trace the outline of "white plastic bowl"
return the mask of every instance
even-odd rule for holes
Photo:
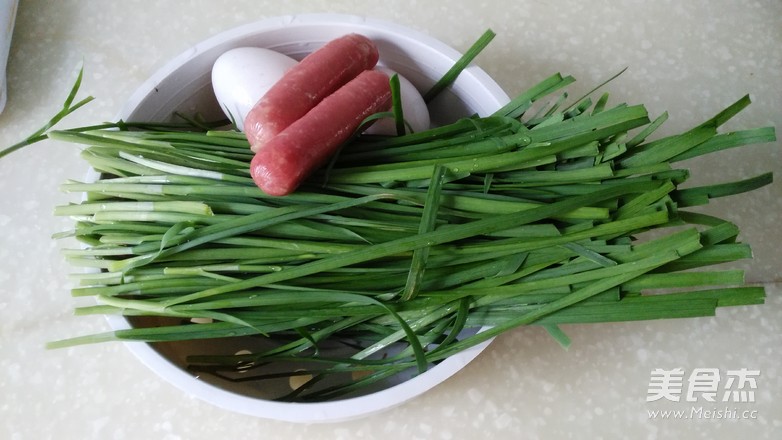
[[[426,90],[456,62],[461,54],[445,44],[419,32],[391,23],[356,16],[325,14],[310,14],[272,18],[235,28],[204,41],[172,60],[143,84],[131,97],[118,117],[127,121],[169,121],[176,110],[188,114],[200,113],[208,119],[222,117],[212,91],[210,76],[212,64],[219,55],[232,48],[244,46],[253,46],[269,48],[299,59],[331,39],[352,32],[360,33],[374,40],[378,46],[382,63],[397,71],[422,90]],[[242,385],[228,384],[196,377],[184,369],[180,343],[169,343],[163,348],[144,343],[129,342],[125,345],[145,364],[163,378],[188,393],[215,405],[235,412],[276,420],[305,423],[342,421],[363,416],[393,407],[425,392],[455,374],[479,354],[490,342],[485,343],[448,358],[423,374],[404,379],[383,389],[362,396],[321,403],[285,403],[268,400],[242,389]],[[503,90],[480,68],[471,66],[461,73],[456,83],[430,104],[434,124],[445,123],[470,114],[488,115],[510,100]],[[114,329],[130,328],[130,323],[122,317],[110,317],[109,321]]]

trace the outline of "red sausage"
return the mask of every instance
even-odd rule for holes
[[[267,194],[278,196],[289,194],[298,187],[300,183],[319,167],[325,164],[344,142],[358,129],[361,122],[369,115],[390,109],[391,103],[391,93],[388,76],[380,71],[366,70],[332,94],[325,98],[304,116],[296,121],[270,140],[257,152],[252,160],[250,170],[255,183]]]
[[[365,70],[373,68],[377,62],[379,56],[377,48],[371,40],[359,34],[349,34],[329,42],[324,46],[308,55],[286,73],[255,105],[245,117],[244,130],[253,151],[257,151],[263,144],[304,115],[318,103]]]

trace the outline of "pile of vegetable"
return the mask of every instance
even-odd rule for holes
[[[405,371],[423,372],[445,358],[521,325],[541,325],[564,346],[570,342],[559,325],[709,316],[719,307],[763,303],[764,288],[745,285],[741,270],[726,269],[723,263],[752,257],[749,245],[738,242],[739,228],[734,223],[690,209],[717,198],[752,190],[771,182],[771,173],[737,182],[687,188],[688,170],[676,166],[680,161],[726,149],[775,140],[771,127],[720,133],[719,128],[751,102],[746,96],[705,122],[681,134],[652,139],[668,115],[651,119],[643,105],[610,104],[606,93],[593,100],[592,93],[568,104],[567,87],[574,78],[555,74],[522,93],[492,115],[467,117],[445,126],[399,135],[358,135],[341,145],[339,154],[286,197],[267,195],[254,184],[248,166],[254,155],[245,135],[237,130],[122,122],[102,127],[48,132],[49,139],[85,145],[81,156],[101,175],[96,181],[64,183],[65,191],[85,194],[84,202],[56,208],[56,214],[75,218],[75,227],[56,236],[77,238],[85,247],[64,251],[70,265],[92,269],[75,275],[79,283],[72,295],[94,297],[99,304],[75,309],[78,315],[103,314],[161,318],[163,323],[52,342],[50,348],[114,340],[163,342],[217,338],[271,341],[276,345],[259,352],[206,353],[189,358],[190,368],[199,374],[212,373],[232,380],[251,381],[300,376],[307,378],[279,400],[320,401],[343,397]],[[297,368],[280,371],[270,366],[291,364]],[[325,348],[337,345],[339,356]]]

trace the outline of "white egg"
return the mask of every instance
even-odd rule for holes
[[[254,47],[240,47],[225,52],[214,63],[211,74],[214,93],[223,111],[229,119],[235,122],[238,129],[243,130],[244,119],[247,114],[258,101],[297,61],[281,53],[269,49]],[[415,132],[426,130],[430,125],[430,118],[427,106],[420,93],[411,82],[396,72],[384,66],[375,67],[390,76],[396,73],[399,77],[403,114],[405,120]],[[370,134],[396,135],[397,131],[393,118],[383,118],[376,122],[365,131]]]
[[[268,49],[253,47],[242,47],[229,50],[220,56],[215,62],[211,71],[213,89],[218,102],[227,117],[235,122],[238,129],[243,131],[243,124],[246,115],[258,101],[297,61],[283,54]]]
[[[376,69],[384,72],[390,76],[396,73],[399,78],[403,117],[415,133],[430,128],[430,115],[426,104],[421,94],[412,83],[401,75],[386,67],[379,65]],[[395,122],[393,118],[385,118],[378,120],[364,132],[368,134],[383,135],[396,135],[397,133]]]

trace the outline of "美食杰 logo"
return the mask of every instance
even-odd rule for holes
[[[680,401],[683,393],[686,402],[695,402],[701,399],[710,402],[754,402],[757,385],[757,379],[760,375],[760,371],[743,368],[736,370],[727,370],[723,376],[718,368],[694,368],[688,376],[685,384],[685,370],[681,368],[668,370],[657,368],[652,370],[646,400],[650,402],[665,399],[676,402]]]
[[[754,419],[758,417],[756,409],[741,408],[737,406],[755,402],[760,371],[744,368],[722,371],[717,368],[696,368],[688,372],[681,368],[666,369],[656,368],[651,370],[646,399],[647,402],[669,401],[674,402],[688,402],[694,404],[688,409],[677,408],[666,410],[648,410],[650,418],[659,419]]]

